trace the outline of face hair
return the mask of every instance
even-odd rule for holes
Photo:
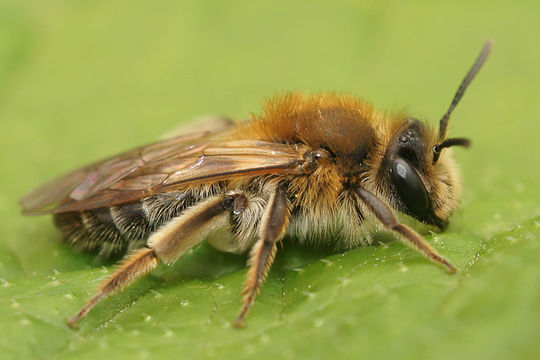
[[[487,40],[480,54],[462,82],[459,87],[455,95],[449,108],[445,114],[440,121],[439,134],[439,141],[444,141],[446,134],[448,121],[452,112],[461,99],[467,88],[475,76],[479,71],[486,60],[492,48],[493,44],[491,40]]]

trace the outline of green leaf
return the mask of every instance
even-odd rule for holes
[[[520,359],[540,357],[540,234],[539,107],[538,96],[540,49],[529,40],[538,38],[539,2],[376,2],[360,5],[349,1],[293,3],[280,0],[272,3],[191,1],[136,4],[129,2],[2,2],[0,16],[0,293],[0,358],[46,358],[73,359],[171,357],[205,359],[276,358],[431,358]],[[48,218],[22,218],[17,202],[24,193],[48,179],[77,166],[153,140],[183,121],[208,112],[242,118],[259,109],[260,100],[278,91],[297,89],[307,92],[325,90],[355,93],[392,112],[407,104],[412,113],[435,124],[487,37],[495,39],[494,52],[451,118],[452,135],[471,137],[473,148],[455,151],[465,181],[462,205],[445,233],[424,233],[430,243],[460,269],[454,276],[385,233],[377,235],[377,245],[335,254],[331,245],[316,249],[303,247],[287,239],[247,320],[247,328],[238,331],[230,326],[240,309],[242,284],[246,275],[245,257],[221,253],[206,244],[193,250],[172,267],[164,266],[122,293],[107,298],[82,321],[77,332],[66,327],[65,319],[75,314],[114,267],[65,246]]]

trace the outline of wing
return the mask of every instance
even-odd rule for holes
[[[164,140],[150,145],[141,147],[71,172],[41,186],[24,197],[20,202],[24,215],[31,215],[86,210],[122,204],[159,193],[175,191],[184,188],[189,184],[199,184],[249,176],[284,173],[297,173],[303,160],[304,149],[297,146],[254,140],[223,140],[231,127],[214,131],[209,130]]]

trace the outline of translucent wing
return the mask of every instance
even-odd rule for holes
[[[31,215],[86,210],[117,205],[160,193],[178,190],[189,184],[198,184],[248,176],[279,173],[296,173],[302,160],[303,151],[299,147],[255,140],[223,140],[227,130],[235,129],[233,124],[227,128],[215,131],[209,130],[164,140],[150,145],[141,147],[74,171],[41,186],[24,197],[21,201],[24,214]]]

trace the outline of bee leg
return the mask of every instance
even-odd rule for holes
[[[88,301],[84,307],[73,318],[68,319],[67,323],[70,328],[77,328],[78,321],[86,316],[91,309],[110,293],[128,285],[136,279],[153,270],[157,267],[159,260],[153,249],[144,248],[137,251],[125,259],[118,270],[107,280],[99,288],[98,294]]]
[[[244,318],[252,305],[261,288],[274,259],[277,248],[276,244],[285,234],[290,218],[290,209],[286,194],[286,190],[282,187],[278,186],[271,196],[262,216],[259,239],[253,247],[251,253],[249,263],[250,267],[247,276],[245,287],[243,292],[244,298],[243,300],[244,304],[242,309],[235,322],[236,327],[244,327]]]
[[[449,272],[454,273],[456,272],[456,268],[436,251],[421,235],[409,227],[399,222],[396,216],[390,207],[370,192],[360,187],[356,187],[356,192],[364,203],[369,209],[385,227],[398,233],[409,243],[422,252],[431,259],[441,264],[447,268]]]
[[[232,195],[220,195],[214,196],[186,210],[181,214],[167,223],[150,236],[145,247],[126,257],[116,272],[100,286],[98,292],[83,308],[76,316],[68,320],[68,326],[76,328],[78,321],[87,315],[92,308],[108,295],[129,285],[139,278],[155,269],[160,261],[171,264],[195,245],[199,243],[212,231],[228,223],[229,211],[242,212],[247,203],[246,197],[240,193]]]

